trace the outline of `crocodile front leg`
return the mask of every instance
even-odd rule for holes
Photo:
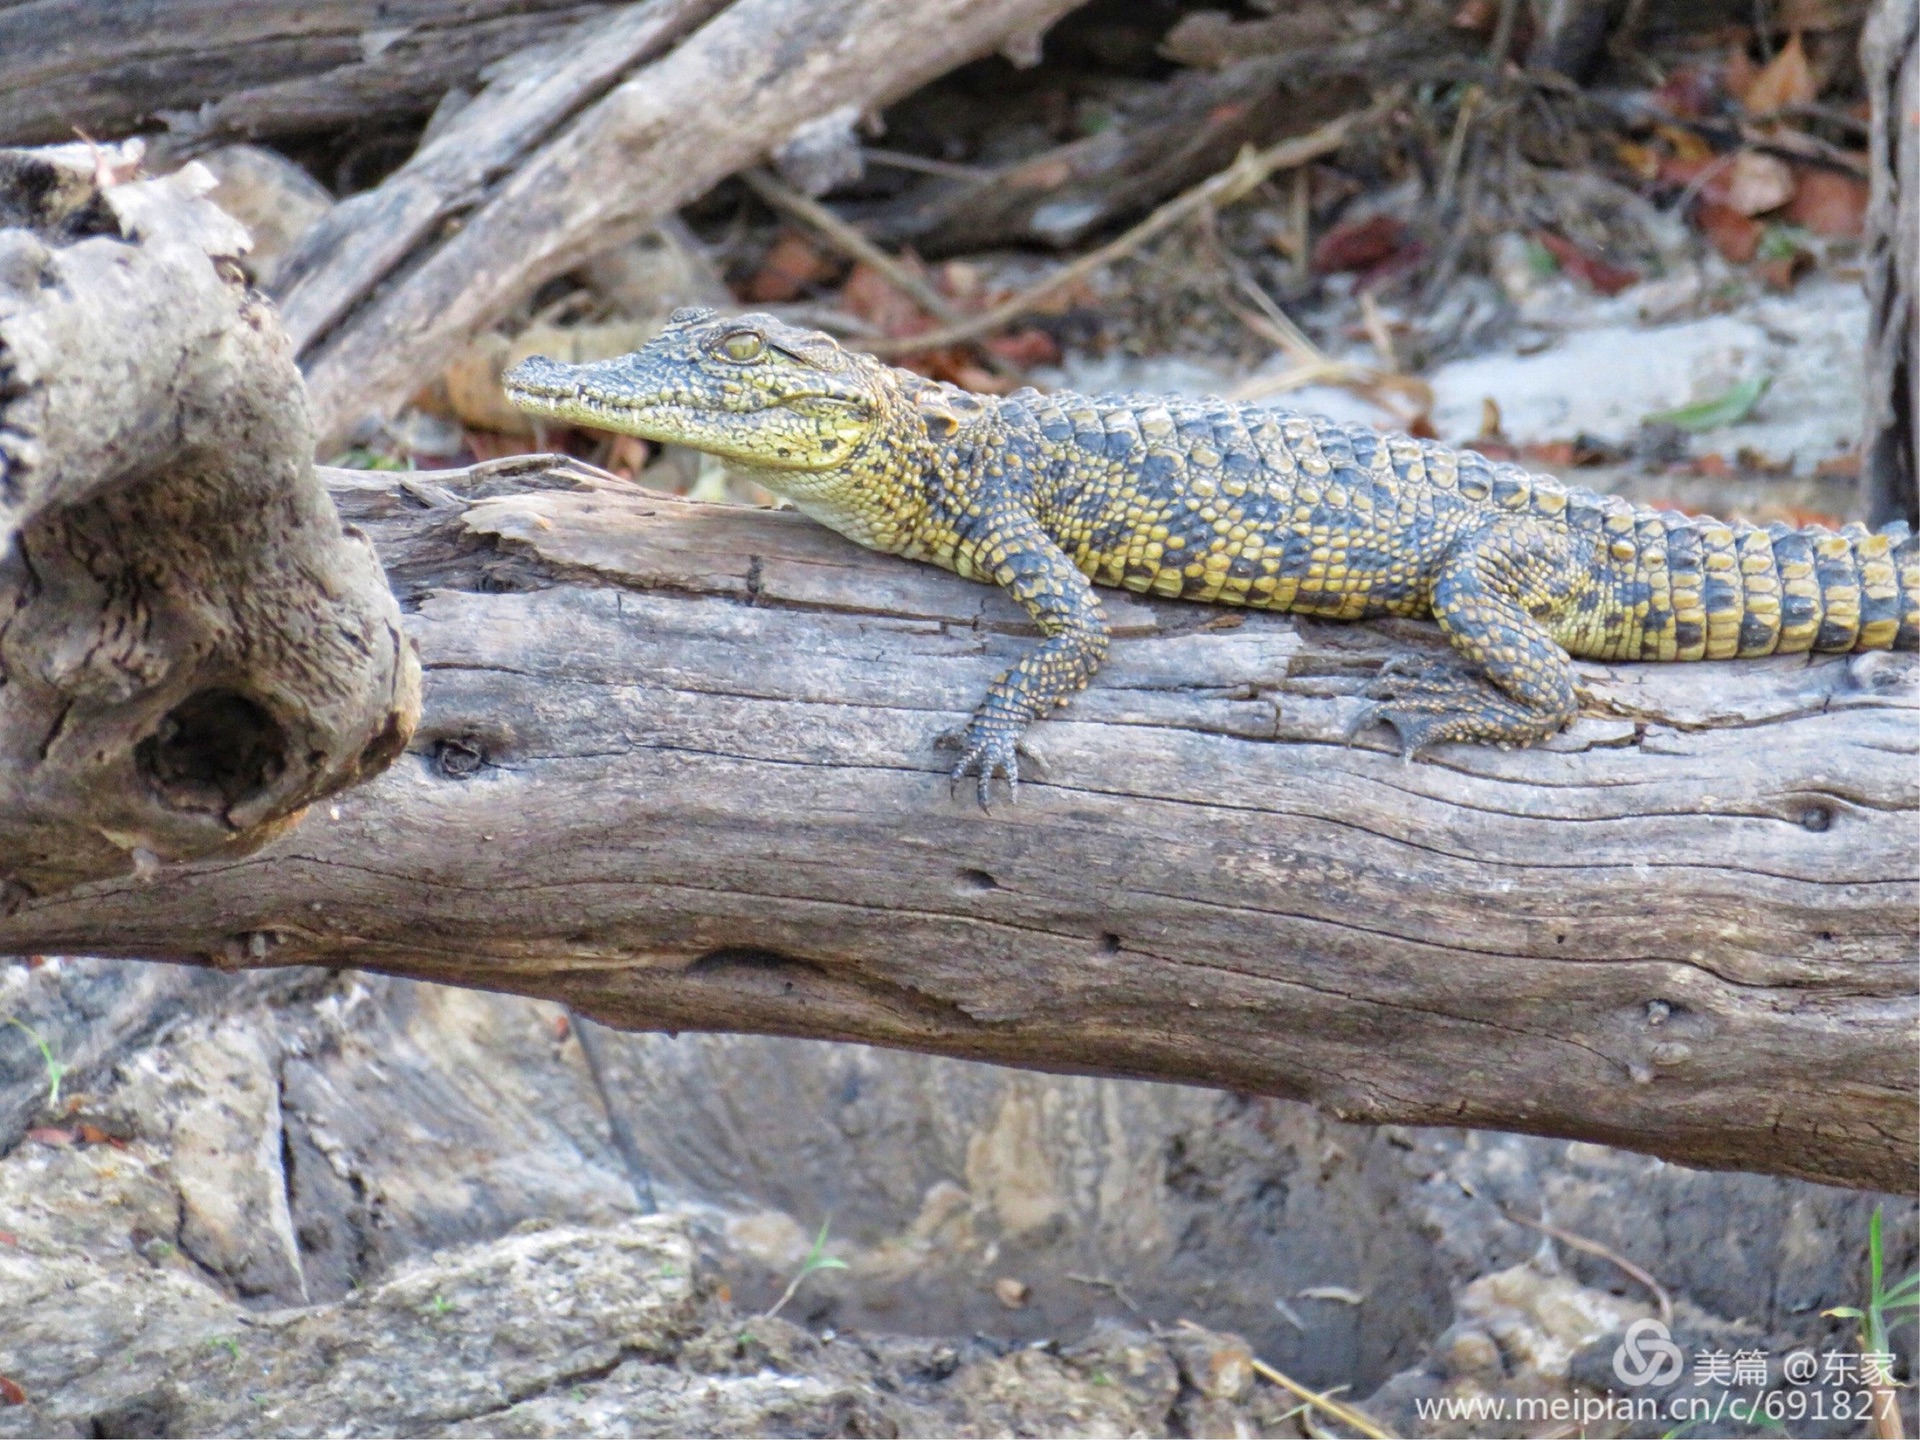
[[[978,776],[978,798],[983,810],[988,805],[993,775],[1006,776],[1010,799],[1017,799],[1019,739],[1028,726],[1085,687],[1107,655],[1110,627],[1090,582],[1028,512],[1007,503],[988,509],[973,525],[957,550],[962,572],[990,579],[1013,595],[1034,618],[1046,638],[994,681],[960,737],[962,755],[952,774],[955,782],[972,773]]]

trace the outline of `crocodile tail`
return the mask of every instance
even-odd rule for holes
[[[1900,521],[1874,532],[1854,523],[1837,532],[1824,527],[1756,526],[1701,518],[1667,529],[1668,586],[1675,620],[1673,659],[1723,659],[1778,654],[1920,648],[1920,540]]]
[[[1883,533],[1895,536],[1892,547],[1899,599],[1898,627],[1891,648],[1898,650],[1920,650],[1920,534],[1909,529],[1905,522],[1895,522],[1883,529]]]
[[[1920,650],[1920,540],[1904,521],[1896,521],[1875,532],[1858,523],[1845,526],[1838,537],[1847,541],[1857,588],[1858,625],[1851,644],[1816,645],[1816,649],[1885,650]],[[1836,631],[1832,638],[1837,642],[1845,637]]]

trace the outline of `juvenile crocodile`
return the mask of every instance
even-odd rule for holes
[[[1384,616],[1432,616],[1455,647],[1456,660],[1422,669],[1387,668],[1358,724],[1389,722],[1407,755],[1450,739],[1522,745],[1554,733],[1578,712],[1571,656],[1611,660],[1688,660],[1916,647],[1920,640],[1920,544],[1903,523],[1882,530],[1764,527],[1652,511],[1436,443],[1223,400],[1021,392],[1003,398],[979,397],[846,350],[830,337],[753,314],[728,317],[689,308],[637,353],[588,365],[529,358],[504,379],[511,401],[532,413],[696,448],[723,457],[807,514],[863,545],[1002,585],[1031,613],[1045,638],[991,685],[963,733],[955,778],[977,774],[982,805],[996,773],[1018,787],[1017,741],[1027,726],[1084,687],[1106,656],[1110,635],[1095,583],[1164,596],[1350,620]]]

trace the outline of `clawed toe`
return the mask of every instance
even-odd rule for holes
[[[1392,729],[1398,742],[1402,759],[1410,761],[1437,739],[1432,732],[1443,723],[1442,717],[1422,714],[1389,704],[1369,703],[1361,709],[1346,727],[1345,741],[1349,746],[1360,733],[1377,724],[1384,724]]]
[[[977,777],[977,799],[982,811],[989,810],[993,780],[997,774],[1007,781],[1009,803],[1017,803],[1019,786],[1018,732],[999,727],[985,726],[976,721],[961,731],[945,733],[936,739],[938,745],[961,749],[961,756],[950,773],[950,794],[957,794],[960,782],[970,775]]]

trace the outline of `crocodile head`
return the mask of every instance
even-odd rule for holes
[[[793,488],[778,482],[783,472],[806,489],[805,474],[843,468],[900,406],[899,385],[889,367],[868,356],[848,352],[824,333],[791,327],[764,313],[721,317],[709,309],[676,310],[661,333],[638,351],[615,359],[574,365],[536,356],[515,365],[502,381],[513,404],[534,414],[704,450],[766,475],[777,491]]]

